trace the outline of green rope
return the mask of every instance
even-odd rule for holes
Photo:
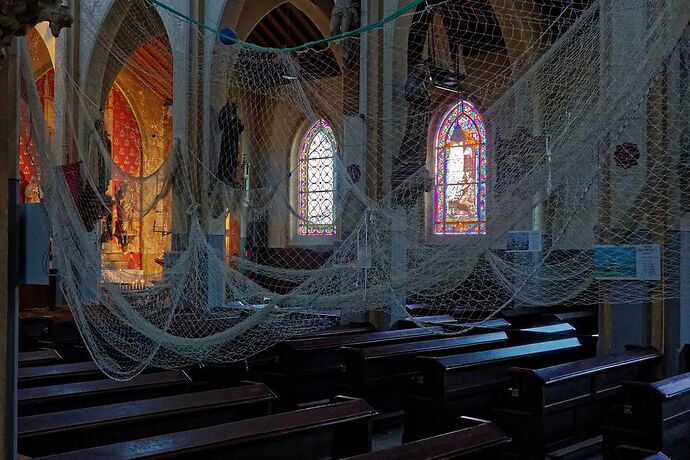
[[[239,39],[234,40],[236,44],[249,49],[266,52],[283,52],[285,53],[305,50],[310,47],[332,41],[354,36],[381,27],[387,23],[405,14],[426,0],[412,0],[407,5],[380,20],[354,30],[317,40],[305,43],[298,46],[287,48],[276,48],[264,47],[243,41]],[[224,36],[221,31],[207,25],[203,22],[188,16],[157,0],[147,0],[152,4],[161,8],[176,16],[196,25],[204,29],[220,36]]]

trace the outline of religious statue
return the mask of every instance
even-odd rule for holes
[[[331,16],[331,36],[349,32],[360,27],[360,0],[335,0],[335,4]]]
[[[24,36],[30,28],[43,21],[49,21],[51,32],[57,38],[62,28],[71,26],[73,19],[69,12],[69,7],[61,0],[1,0],[0,5],[0,48],[4,55],[4,48],[9,47],[14,36]]]
[[[235,101],[229,97],[224,106],[220,111],[218,119],[219,130],[222,131],[221,146],[219,157],[217,173],[216,175],[219,180],[234,187],[238,187],[238,180],[237,180],[239,160],[239,145],[240,135],[244,130],[244,125],[239,117]]]
[[[30,182],[27,185],[25,189],[25,203],[40,203],[42,195],[41,192],[40,187],[37,182],[35,174],[33,175]]]
[[[417,195],[428,188],[427,179],[428,173],[425,169],[427,146],[427,136],[430,120],[430,107],[431,101],[429,89],[430,75],[429,67],[427,62],[420,62],[408,76],[405,86],[405,98],[408,104],[407,111],[407,118],[405,132],[399,152],[397,157],[393,158],[392,177],[392,188],[396,189],[404,182],[414,175],[419,175],[421,180],[416,181],[413,195]],[[405,201],[414,201],[416,197],[409,196]],[[406,193],[413,192],[406,187],[404,191],[399,192]]]

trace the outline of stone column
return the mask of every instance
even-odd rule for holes
[[[616,233],[621,233],[627,230],[618,227],[623,216],[616,213],[617,210],[625,210],[633,204],[630,200],[634,199],[636,189],[643,186],[646,178],[637,172],[645,170],[647,158],[647,114],[643,106],[630,116],[625,138],[616,139],[616,143],[629,142],[637,144],[641,152],[640,165],[629,171],[628,175],[618,183],[614,181],[611,173],[612,159],[610,144],[612,139],[602,139],[600,154],[602,165],[600,191],[600,230],[599,239],[602,244],[637,244],[650,243],[648,232],[640,232],[624,241],[616,237]],[[650,345],[650,303],[624,303],[614,295],[616,291],[639,289],[639,296],[647,296],[640,281],[613,281],[605,291],[599,307],[599,353],[604,355],[623,351],[626,345]],[[611,63],[634,62],[643,51],[643,31],[647,29],[646,12],[641,2],[630,2],[626,0],[603,0],[601,6],[601,24],[611,24],[611,29],[602,31],[601,50],[601,81],[610,82],[612,77],[608,74],[621,70],[612,67]],[[605,86],[600,93],[602,117],[610,117],[606,97],[613,89]]]
[[[690,211],[690,198],[686,185],[690,179],[687,175],[688,161],[690,161],[690,84],[687,77],[690,72],[690,32],[686,32],[677,51],[670,61],[668,75],[669,132],[668,152],[670,164],[678,164],[679,168],[670,185],[669,228],[666,245],[668,256],[665,261],[669,271],[669,279],[666,284],[667,296],[664,307],[664,373],[669,376],[688,371],[684,363],[688,356],[683,356],[685,344],[690,344]]]
[[[17,40],[14,40],[13,46],[7,50],[7,58],[0,63],[0,111],[0,198],[0,293],[0,338],[0,420],[0,452],[4,453],[3,458],[16,458],[16,426],[17,410],[16,393],[17,354],[18,296],[17,281],[13,275],[18,273],[17,256],[18,245],[15,238],[18,229],[17,214],[17,160],[19,149],[19,128],[18,98],[19,82],[17,59]]]
[[[401,130],[396,115],[396,106],[395,101],[399,99],[397,94],[404,85],[407,72],[407,64],[398,57],[398,41],[400,37],[396,35],[396,21],[392,21],[385,24],[383,30],[383,46],[381,59],[383,63],[382,80],[382,109],[383,119],[382,148],[383,152],[382,165],[383,193],[387,195],[391,190],[392,159],[397,153],[400,146],[399,134]],[[378,326],[382,329],[389,329],[400,319],[405,317],[406,298],[405,281],[407,274],[407,250],[406,237],[408,221],[408,214],[402,207],[393,211],[391,218],[390,260],[391,280],[393,290],[386,309],[380,317]],[[399,7],[398,0],[383,0],[383,18],[393,14]],[[404,69],[403,75],[395,69]],[[400,53],[401,57],[406,54]]]

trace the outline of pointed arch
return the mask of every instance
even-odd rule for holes
[[[319,119],[309,128],[302,138],[297,157],[298,182],[297,201],[299,220],[297,224],[297,235],[302,236],[334,236],[336,232],[335,197],[335,157],[338,151],[338,146],[334,129],[326,119]]]
[[[454,105],[443,117],[437,129],[435,138],[434,163],[433,230],[435,235],[453,235],[482,234],[486,233],[487,159],[487,143],[484,117],[472,103],[463,100]]]

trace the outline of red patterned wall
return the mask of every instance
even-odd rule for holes
[[[35,152],[35,145],[32,139],[31,126],[29,116],[29,109],[27,103],[22,103],[20,109],[20,135],[19,158],[20,199],[20,201],[25,202],[25,189],[34,176],[34,167],[30,156]],[[54,71],[52,68],[37,79],[36,83],[39,96],[41,100],[42,108],[44,111],[47,102],[52,101],[54,93]],[[47,119],[49,132],[52,132],[53,126],[48,120],[53,120],[49,115]]]
[[[139,177],[143,175],[143,150],[141,133],[135,116],[131,106],[118,86],[114,85],[110,94],[109,107],[112,122],[111,129],[112,152],[113,162],[128,175]],[[132,269],[141,269],[141,249],[142,245],[141,220],[138,215],[132,222],[132,228],[127,229],[127,233],[136,233],[138,237],[135,245],[129,245],[127,255]],[[137,199],[141,194],[140,185],[130,181],[127,185],[127,194],[129,199]],[[125,179],[114,171],[112,189],[113,195]],[[113,229],[117,224],[113,221]]]
[[[111,94],[110,106],[112,109],[112,118],[113,122],[111,135],[112,137],[113,161],[124,171],[128,174],[134,176],[141,176],[143,164],[142,161],[142,140],[140,130],[131,106],[117,85],[114,85]]]

